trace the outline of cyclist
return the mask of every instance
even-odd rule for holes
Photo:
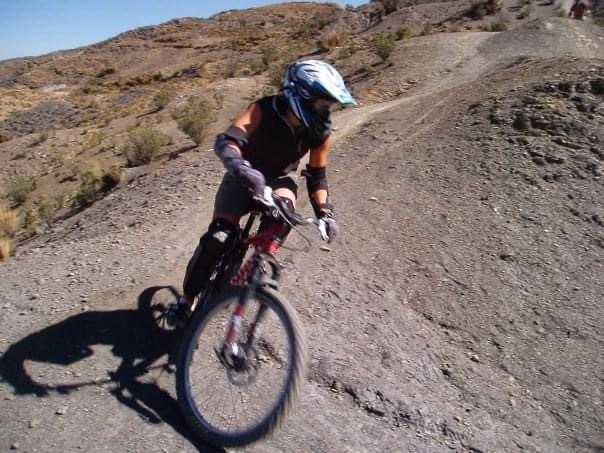
[[[266,184],[283,198],[288,208],[293,211],[297,195],[297,185],[288,174],[297,169],[301,158],[310,151],[309,162],[302,174],[306,176],[307,189],[315,215],[325,220],[329,242],[335,238],[338,230],[329,196],[326,175],[326,168],[331,133],[330,109],[335,103],[357,105],[336,69],[327,63],[315,60],[308,60],[295,63],[287,69],[281,90],[277,95],[264,97],[250,104],[215,141],[214,150],[225,166],[226,172],[218,189],[215,199],[213,218],[206,233],[202,236],[186,270],[183,286],[183,294],[178,303],[171,305],[169,315],[177,324],[182,324],[190,314],[190,308],[196,295],[200,293],[211,275],[215,264],[230,245],[238,230],[240,219],[253,209],[253,196],[262,196]],[[282,232],[281,240],[288,234],[288,229]]]

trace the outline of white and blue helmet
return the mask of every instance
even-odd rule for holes
[[[334,67],[325,62],[316,60],[306,60],[294,64],[287,70],[283,81],[282,94],[287,103],[297,118],[303,122],[306,127],[313,127],[316,121],[315,114],[311,108],[312,101],[318,98],[326,99],[346,105],[357,103],[347,89],[341,76]]]

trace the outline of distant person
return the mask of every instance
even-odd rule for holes
[[[586,3],[582,0],[575,0],[569,11],[568,17],[572,17],[577,20],[583,20],[583,17],[586,12],[588,8]]]
[[[334,238],[338,230],[329,197],[326,170],[331,131],[330,108],[336,104],[356,104],[336,69],[323,61],[308,60],[295,63],[287,69],[281,91],[276,95],[264,97],[250,104],[215,141],[214,150],[225,166],[226,171],[215,197],[213,219],[207,231],[202,237],[187,267],[183,285],[183,295],[179,302],[171,305],[167,319],[181,326],[188,316],[195,297],[202,292],[212,273],[215,265],[237,234],[241,218],[253,209],[253,195],[263,197],[265,185],[270,186],[278,196],[283,197],[289,209],[293,211],[297,194],[297,184],[288,174],[297,169],[300,159],[309,152],[309,162],[305,171],[307,190],[315,214],[326,221],[329,241]]]

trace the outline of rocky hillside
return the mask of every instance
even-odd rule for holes
[[[402,2],[393,12],[375,3],[356,8],[299,3],[223,13],[207,19],[183,19],[126,33],[96,46],[0,63],[2,121],[0,151],[0,230],[13,249],[0,264],[0,396],[6,409],[0,415],[0,445],[6,450],[214,451],[191,436],[176,408],[173,375],[178,336],[158,329],[138,306],[158,286],[179,286],[186,262],[210,219],[214,193],[223,171],[210,149],[212,135],[252,99],[276,88],[272,80],[288,59],[305,55],[330,60],[344,73],[361,105],[335,113],[329,176],[342,234],[327,253],[316,240],[308,253],[286,250],[279,257],[285,268],[282,290],[302,317],[312,361],[300,404],[281,430],[246,451],[602,452],[602,301],[604,98],[604,32],[597,24],[558,17],[558,5],[516,2],[477,19],[469,2]],[[288,244],[296,250],[306,243],[293,233]],[[302,196],[299,210],[311,211]]]

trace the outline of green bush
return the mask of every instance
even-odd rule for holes
[[[128,166],[138,166],[146,164],[152,161],[157,155],[163,146],[169,142],[169,137],[154,126],[148,125],[144,125],[135,128],[129,132],[128,139],[123,148],[123,152],[127,160]]]
[[[217,115],[212,103],[208,100],[197,96],[188,98],[186,105],[176,110],[173,114],[173,118],[177,123],[179,128],[193,140],[199,146],[207,134],[209,125],[217,119]]]
[[[25,202],[29,194],[36,189],[36,179],[34,176],[24,175],[16,175],[8,181],[6,193],[9,197],[13,199],[16,204],[19,205]]]
[[[372,38],[371,43],[373,50],[383,63],[388,60],[395,46],[395,35],[390,33],[381,32],[377,34]]]

